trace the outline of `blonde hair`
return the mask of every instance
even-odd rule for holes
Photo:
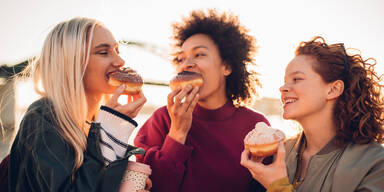
[[[99,21],[88,18],[75,18],[68,21],[61,22],[54,27],[45,40],[40,57],[34,60],[29,67],[30,72],[32,73],[35,89],[40,95],[49,99],[53,103],[54,112],[58,125],[58,130],[66,141],[73,147],[75,154],[75,161],[74,170],[78,169],[81,165],[84,157],[83,154],[86,148],[87,127],[86,123],[87,111],[88,107],[83,83],[83,78],[89,58],[91,42],[94,29],[96,25],[102,25]]]

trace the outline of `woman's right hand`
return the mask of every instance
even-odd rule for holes
[[[141,90],[140,93],[136,95],[128,95],[128,100],[127,104],[123,105],[121,105],[118,101],[119,96],[122,95],[125,89],[125,85],[124,84],[117,88],[113,94],[109,99],[106,105],[106,106],[119,112],[126,115],[131,118],[135,118],[138,114],[139,112],[142,108],[146,101],[146,99]]]
[[[191,85],[187,85],[182,91],[180,86],[170,93],[167,98],[167,108],[171,121],[171,125],[170,130],[168,135],[179,143],[184,144],[188,133],[191,127],[192,121],[192,114],[195,107],[199,98],[198,89],[200,88],[196,87],[193,88]]]
[[[253,178],[256,180],[266,188],[275,181],[282,178],[287,177],[287,172],[285,160],[285,152],[286,154],[285,148],[283,142],[280,142],[278,150],[275,161],[271,164],[265,166],[262,162],[263,159],[258,159],[256,160],[251,157],[250,156],[250,151],[247,149],[244,150],[241,155],[241,164],[249,170]]]

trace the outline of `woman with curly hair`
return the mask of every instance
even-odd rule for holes
[[[253,180],[247,169],[240,165],[240,155],[243,148],[243,139],[248,132],[253,129],[256,123],[262,121],[269,124],[265,117],[243,106],[251,101],[251,96],[256,94],[255,90],[257,82],[256,73],[248,71],[248,65],[254,65],[255,39],[247,34],[247,30],[239,24],[237,17],[226,13],[221,14],[213,10],[206,11],[194,11],[180,23],[173,24],[176,51],[174,62],[177,72],[189,71],[201,74],[204,82],[201,88],[188,86],[183,89],[179,88],[169,93],[167,105],[157,110],[141,128],[135,140],[135,145],[146,149],[146,155],[137,155],[137,160],[151,165],[152,171],[151,177],[153,184],[153,191],[164,191],[168,192],[181,191],[219,191],[223,192],[238,191],[265,190],[262,186]]]
[[[303,129],[299,137],[286,141],[286,147],[281,143],[274,163],[266,166],[249,158],[249,151],[245,149],[242,155],[242,165],[248,168],[252,175],[257,180],[270,191],[384,191],[384,149],[382,145],[384,138],[384,103],[382,78],[374,70],[374,64],[369,64],[370,59],[364,60],[360,54],[351,55],[347,54],[343,44],[327,44],[322,37],[316,37],[310,41],[301,43],[296,51],[295,58],[287,65],[285,73],[285,83],[280,89],[284,111],[282,116],[286,119],[291,119],[300,123]]]

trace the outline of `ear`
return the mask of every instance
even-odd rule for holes
[[[224,61],[223,62],[223,72],[224,76],[227,76],[231,74],[232,72],[232,67],[229,65]]]
[[[332,100],[337,98],[343,93],[344,89],[344,82],[341,80],[337,80],[329,84],[329,88],[331,89],[328,90],[327,97],[328,100]]]

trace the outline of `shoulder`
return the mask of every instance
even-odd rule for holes
[[[54,118],[55,114],[54,110],[53,105],[49,99],[45,98],[42,98],[32,103],[28,108],[23,118],[23,121],[30,120],[34,121],[38,119],[42,118],[47,121],[52,123],[55,122]]]
[[[334,183],[337,183],[333,187],[335,191],[352,191],[357,189],[358,185],[363,185],[362,181],[367,182],[373,181],[378,175],[382,175],[384,168],[384,150],[382,145],[377,143],[372,142],[367,144],[350,144],[345,148],[344,152],[341,157],[335,171],[334,179]],[[348,185],[345,185],[345,181],[348,181]]]
[[[35,143],[35,142],[44,138],[61,137],[56,128],[57,124],[55,118],[53,107],[51,103],[48,99],[43,98],[36,101],[30,105],[23,118],[20,124],[18,135],[20,142],[27,142],[25,143],[31,142]]]
[[[351,144],[346,148],[345,152],[348,157],[355,157],[357,162],[358,161],[362,159],[366,161],[383,161],[384,164],[384,147],[383,145],[376,142],[370,142],[372,143],[364,144]]]
[[[154,111],[152,114],[148,119],[143,126],[143,127],[150,126],[162,126],[165,124],[170,124],[170,118],[168,113],[167,108],[166,106],[163,106]]]

